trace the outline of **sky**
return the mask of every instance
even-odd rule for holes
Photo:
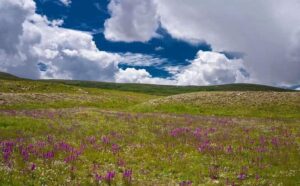
[[[193,0],[59,0],[0,0],[0,70],[31,79],[68,79],[102,81],[125,83],[143,83],[177,85],[208,85],[234,83],[254,83],[300,89],[300,10],[300,0]]]

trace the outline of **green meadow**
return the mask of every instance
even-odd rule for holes
[[[0,185],[182,185],[300,185],[300,92],[286,90],[267,86],[244,84],[198,87],[186,87],[128,84],[56,80],[37,81],[18,78],[8,74],[0,73]]]

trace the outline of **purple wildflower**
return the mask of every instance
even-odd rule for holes
[[[42,148],[44,148],[46,145],[47,144],[43,141],[39,141],[36,143],[37,147]]]
[[[246,178],[246,174],[245,173],[241,173],[238,175],[238,179],[241,180],[245,180]]]
[[[33,162],[30,167],[30,170],[33,171],[36,169],[36,166]]]
[[[125,170],[123,173],[123,179],[127,182],[131,182],[132,180],[132,170]]]
[[[27,151],[32,154],[37,154],[37,151],[34,145],[33,144],[29,144],[26,148]]]
[[[233,151],[233,149],[231,145],[227,147],[227,153],[232,153]]]
[[[102,142],[105,144],[109,144],[110,142],[109,138],[107,136],[103,136],[102,138]]]
[[[247,167],[242,167],[242,169],[239,175],[238,174],[238,179],[241,180],[245,180],[247,176],[246,171],[247,173]]]
[[[69,163],[74,161],[77,160],[78,157],[83,153],[84,149],[84,147],[82,146],[78,149],[73,149],[70,153],[64,160],[66,163]]]
[[[183,181],[178,185],[183,186],[191,186],[192,185],[192,181]]]
[[[217,129],[215,128],[209,128],[208,132],[209,131],[211,133],[213,133],[217,131]]]
[[[172,137],[176,137],[176,136],[184,134],[190,131],[190,129],[188,128],[183,127],[185,128],[179,128],[173,129],[170,133],[170,134]]]
[[[116,154],[119,152],[120,148],[120,146],[116,144],[112,144],[112,151],[115,155]]]
[[[259,181],[260,177],[257,173],[255,177],[257,181],[258,179]]]
[[[276,147],[280,146],[279,145],[279,139],[277,137],[273,137],[275,138],[272,138],[271,143]]]
[[[115,172],[113,171],[108,171],[106,175],[105,174],[105,178],[104,178],[106,182],[110,185],[113,180],[115,176]]]
[[[97,173],[95,175],[95,180],[98,182],[103,180],[103,177]]]
[[[43,154],[43,158],[46,159],[50,159],[54,158],[54,152],[53,151],[49,151],[49,152]]]
[[[10,152],[6,150],[5,150],[3,154],[4,161],[7,162],[8,162],[9,159],[11,155],[11,152]]]
[[[63,141],[61,142],[60,142],[56,144],[55,145],[55,149],[57,150],[66,151],[64,152],[69,152],[73,151],[74,148],[69,144]]]
[[[263,136],[261,136],[259,140],[261,145],[265,145],[267,141],[265,137]]]
[[[205,141],[205,142],[199,145],[198,149],[200,152],[204,152],[210,150],[211,148],[210,142],[209,141]]]
[[[25,149],[23,146],[20,146],[19,149],[21,155],[24,161],[28,161],[29,157],[29,153],[26,147]]]
[[[77,158],[77,156],[73,154],[72,154],[68,156],[63,160],[67,163],[69,163],[75,161]]]
[[[201,128],[196,128],[194,132],[193,133],[193,134],[195,137],[200,138],[201,136],[201,132],[202,132]]]
[[[118,159],[117,164],[119,167],[124,167],[125,165],[125,161],[122,159]]]
[[[87,140],[90,144],[95,144],[96,141],[96,137],[92,136],[90,137],[88,137]]]
[[[263,147],[258,147],[257,146],[256,151],[261,153],[266,152],[267,152],[267,148]]]
[[[2,153],[3,151],[3,156],[5,163],[9,163],[9,160],[13,152],[14,144],[14,142],[10,141],[6,141],[2,142],[2,148],[3,146]]]
[[[48,134],[47,139],[48,143],[53,143],[53,140],[54,142],[53,136],[49,135]]]

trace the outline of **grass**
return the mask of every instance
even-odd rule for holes
[[[10,81],[0,80],[0,109],[20,109],[24,108],[28,109],[47,108],[60,108],[83,107],[95,107],[105,109],[125,109],[129,107],[148,100],[158,98],[158,96],[149,95],[132,92],[124,92],[112,90],[105,90],[94,88],[83,88],[61,84],[26,80],[24,81]]]
[[[113,114],[102,113],[97,109],[77,109],[53,111],[45,110],[41,112],[14,113],[14,118],[2,115],[1,130],[6,136],[1,136],[2,145],[11,140],[15,145],[15,149],[10,158],[12,163],[2,161],[0,181],[5,184],[27,184],[39,185],[44,183],[53,184],[80,184],[84,185],[97,184],[96,174],[105,175],[107,171],[116,171],[116,176],[113,181],[115,185],[125,184],[121,174],[126,170],[133,170],[132,185],[175,185],[185,180],[190,180],[196,185],[200,184],[213,185],[217,183],[222,185],[228,182],[247,185],[276,184],[282,183],[284,185],[299,183],[299,135],[299,122],[286,121],[260,120],[245,120],[217,119],[213,117],[206,118],[186,116],[176,117],[157,114],[153,115],[117,113]],[[70,145],[77,150],[84,148],[83,152],[71,162],[66,162],[66,158],[73,153],[55,148],[63,142]],[[24,147],[34,146],[38,154],[30,153],[28,160],[24,160],[22,154],[17,150],[20,146]],[[49,151],[54,152],[54,158],[43,158],[43,154]],[[112,148],[112,144],[117,144],[120,149],[115,153]],[[241,180],[237,177],[245,170],[246,178]],[[102,141],[104,136],[110,140],[107,144]],[[36,166],[35,170],[29,169],[33,162]],[[14,131],[21,131],[17,136]],[[42,130],[40,127],[42,122],[44,126]],[[278,140],[278,146],[275,142],[271,140]],[[200,146],[204,146],[203,150],[199,150]],[[38,144],[44,144],[41,149]],[[210,144],[205,146],[208,139]],[[227,150],[231,146],[233,150]]]
[[[223,116],[246,117],[286,118],[300,118],[300,97],[298,92],[258,91],[226,91],[203,91],[195,93],[182,94],[170,96],[160,96],[151,94],[140,93],[140,91],[134,92],[94,88],[86,88],[83,86],[74,86],[63,83],[43,81],[17,80],[12,81],[0,80],[0,88],[2,93],[0,95],[0,109],[20,109],[24,108],[28,109],[49,108],[95,107],[105,109],[136,112],[157,112],[183,114],[187,113],[192,114]],[[142,90],[144,85],[140,85]],[[172,93],[177,94],[177,92]]]
[[[183,185],[300,185],[300,92],[283,92],[267,88],[265,92],[260,87],[253,85],[233,85],[209,87],[204,91],[203,87],[182,87],[122,84],[69,81],[36,81],[13,78],[14,79],[1,78],[0,87],[0,185]],[[196,89],[202,91],[193,93]]]
[[[11,74],[3,72],[0,72],[0,79],[13,80],[19,80],[23,78],[20,78]]]
[[[132,110],[142,112],[155,112],[172,113],[183,114],[187,113],[192,114],[210,115],[221,116],[249,117],[272,118],[300,118],[300,94],[297,92],[264,92],[260,91],[252,92],[242,92],[205,92],[195,93],[176,95],[148,101],[134,107]]]
[[[225,85],[207,86],[171,86],[161,85],[139,84],[117,83],[98,82],[86,81],[77,81],[55,80],[56,81],[50,80],[46,80],[49,82],[54,82],[81,87],[92,88],[98,88],[112,90],[118,90],[123,91],[136,92],[148,94],[162,96],[166,96],[194,92],[205,91],[267,91],[286,92],[291,90],[262,85],[248,84],[229,84]]]

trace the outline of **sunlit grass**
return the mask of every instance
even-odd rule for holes
[[[244,184],[278,184],[299,183],[299,122],[292,121],[260,120],[247,121],[227,118],[201,117],[186,116],[178,117],[163,115],[126,114],[122,113],[111,114],[95,109],[89,110],[82,109],[78,110],[45,111],[31,116],[29,112],[16,114],[24,116],[12,117],[9,121],[7,116],[1,116],[1,132],[7,134],[0,138],[3,150],[8,142],[13,144],[12,151],[8,159],[1,159],[0,182],[8,184],[16,183],[41,184],[45,183],[52,184],[56,183],[85,184],[109,183],[103,178],[97,180],[95,176],[100,175],[104,178],[108,171],[116,172],[110,183],[118,185],[124,184],[123,173],[127,170],[132,170],[131,184],[135,185],[154,184],[166,184],[171,183],[175,185],[183,181],[192,181],[195,185],[202,184],[211,184],[218,183],[222,185],[227,183]],[[27,149],[30,157],[25,160],[20,148]],[[67,144],[71,150],[66,150],[62,147],[58,148],[61,143]],[[37,122],[32,122],[32,128],[28,127],[33,118],[39,118]],[[55,155],[48,157],[44,155],[48,152],[53,152]],[[31,171],[32,164],[37,167]],[[15,135],[15,131],[20,131],[19,135]],[[112,147],[117,144],[117,148]]]
[[[259,92],[205,92],[185,94],[177,95],[164,98],[156,99],[137,105],[133,108],[134,111],[145,112],[158,112],[184,114],[186,113],[193,114],[224,116],[247,117],[276,118],[300,118],[300,94],[297,92]]]
[[[31,81],[0,81],[0,185],[183,185],[300,185],[300,115],[300,98],[298,92],[205,92],[164,97],[146,94],[66,85],[55,83]]]

